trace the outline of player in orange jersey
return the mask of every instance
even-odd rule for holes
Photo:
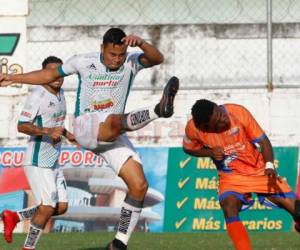
[[[234,104],[226,104],[218,106],[216,103],[203,99],[197,101],[192,108],[192,119],[188,121],[185,131],[185,136],[183,140],[183,148],[185,152],[193,156],[200,157],[211,157],[217,167],[219,179],[219,199],[225,218],[228,233],[236,249],[241,250],[247,250],[251,249],[249,238],[246,230],[239,218],[239,212],[243,209],[252,205],[251,193],[256,193],[261,203],[268,206],[277,206],[283,208],[293,216],[295,223],[295,229],[299,232],[300,218],[300,202],[287,183],[278,176],[273,163],[274,160],[272,146],[268,138],[257,122],[248,110],[242,106]]]

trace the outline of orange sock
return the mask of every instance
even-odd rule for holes
[[[251,247],[249,237],[245,227],[239,219],[239,217],[234,217],[226,219],[227,231],[234,245],[236,250],[251,250]]]

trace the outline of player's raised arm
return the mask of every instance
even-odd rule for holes
[[[133,35],[128,35],[122,39],[122,42],[129,46],[134,47],[138,46],[144,53],[140,58],[141,63],[146,67],[149,67],[160,64],[163,62],[164,58],[163,54],[155,47],[141,38],[137,36]]]
[[[18,83],[36,85],[45,85],[56,80],[61,77],[59,73],[58,69],[44,69],[40,70],[34,71],[28,73],[22,74],[0,74],[0,86],[3,87],[8,86],[14,83]]]

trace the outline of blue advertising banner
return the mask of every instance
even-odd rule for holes
[[[24,191],[15,191],[17,192],[12,192],[5,194],[1,194],[0,197],[0,211],[2,211],[5,209],[14,210],[14,211],[22,209],[24,207],[25,199],[25,195]]]
[[[141,158],[145,174],[149,184],[149,189],[145,198],[144,207],[136,230],[143,231],[159,232],[176,231],[187,232],[208,231],[225,231],[225,226],[217,195],[218,181],[214,163],[208,158],[195,158],[185,154],[181,148],[155,147],[141,147],[136,149]],[[58,162],[64,173],[67,185],[69,208],[67,213],[55,219],[51,230],[59,232],[82,231],[113,231],[118,223],[121,206],[127,191],[125,183],[116,175],[103,158],[87,151],[71,147],[63,147]],[[0,148],[0,210],[7,209],[15,210],[32,205],[34,201],[22,165],[24,157],[24,148]],[[292,227],[292,220],[286,212],[279,209],[273,210],[259,204],[256,199],[253,207],[240,215],[248,230],[259,231],[263,230],[290,231]],[[286,177],[292,189],[296,190],[298,153],[298,147],[275,147],[276,165],[281,176]]]
[[[126,185],[113,171],[102,157],[94,155],[92,152],[78,149],[73,147],[63,147],[58,162],[63,171],[67,184],[67,188],[69,204],[68,212],[56,219],[52,231],[78,231],[113,230],[118,223],[121,206],[127,191]],[[168,158],[168,148],[137,148],[138,153],[142,159],[145,175],[149,183],[149,189],[145,198],[145,209],[143,209],[137,229],[143,231],[159,232],[163,231],[164,199]],[[0,154],[0,194],[4,194],[3,199],[0,196],[0,203],[4,204],[2,210],[6,208],[14,210],[29,206],[35,201],[26,198],[28,195],[22,191],[31,192],[22,165],[24,158],[24,148],[0,148]],[[15,207],[10,204],[10,200],[6,198],[6,195],[10,195],[21,190],[24,196],[19,206]],[[11,200],[11,203],[16,203],[15,200]],[[27,203],[23,204],[25,199]]]

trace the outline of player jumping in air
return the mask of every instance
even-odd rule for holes
[[[141,109],[124,114],[125,107],[128,95],[136,74],[141,70],[162,63],[164,58],[159,50],[138,36],[126,35],[121,29],[111,28],[104,34],[100,52],[72,56],[66,63],[56,69],[35,71],[26,74],[12,75],[0,75],[0,86],[6,86],[14,82],[32,84],[45,84],[53,81],[58,78],[74,74],[78,75],[79,81],[75,111],[74,134],[77,142],[83,147],[103,156],[118,176],[122,178],[127,185],[128,191],[122,206],[118,230],[114,240],[108,245],[108,249],[126,249],[128,241],[138,221],[143,205],[143,201],[148,188],[148,184],[144,174],[141,161],[124,132],[140,129],[155,119],[162,117],[170,117],[173,113],[173,102],[180,84],[176,77],[172,77],[165,86],[160,102],[153,107]],[[127,53],[128,46],[141,48],[142,52]]]

